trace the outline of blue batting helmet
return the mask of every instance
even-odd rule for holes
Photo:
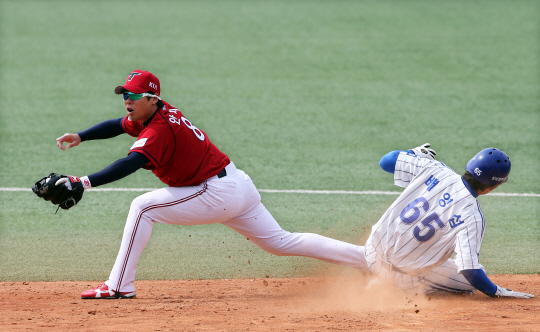
[[[507,181],[511,166],[510,158],[501,150],[494,148],[486,148],[477,153],[467,164],[465,169],[469,172],[480,182],[484,184],[494,185],[501,184]]]

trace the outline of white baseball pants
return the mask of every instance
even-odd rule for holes
[[[244,236],[259,247],[270,253],[281,256],[303,256],[315,258],[328,262],[367,270],[363,247],[309,233],[291,233],[283,230],[261,202],[261,196],[248,175],[230,163],[226,168],[227,176],[220,178],[214,176],[198,186],[186,187],[168,187],[144,194],[134,199],[131,205],[124,231],[121,246],[113,268],[106,284],[111,289],[123,292],[131,292],[135,290],[134,285],[137,263],[142,252],[149,240],[155,222],[180,225],[196,225],[221,223],[231,228]]]
[[[415,289],[419,287],[424,290],[425,294],[442,293],[471,293],[477,290],[465,279],[463,275],[457,272],[458,268],[453,259],[449,259],[441,265],[426,273],[414,275],[415,274],[408,274],[394,270],[390,264],[382,259],[376,252],[373,247],[368,245],[365,249],[366,260],[371,271],[380,280],[397,289]]]

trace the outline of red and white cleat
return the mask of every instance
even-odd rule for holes
[[[101,285],[96,287],[91,290],[84,291],[81,295],[81,299],[115,299],[116,297],[115,291],[111,289],[104,283]],[[119,292],[118,297],[124,299],[129,298],[133,298],[137,295],[135,291],[131,292]]]

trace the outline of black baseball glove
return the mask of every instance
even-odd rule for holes
[[[49,201],[63,209],[68,210],[79,202],[82,198],[84,192],[84,188],[79,178],[75,176],[60,175],[52,172],[51,174],[39,180],[32,186],[32,190],[37,196]]]

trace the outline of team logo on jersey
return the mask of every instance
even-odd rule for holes
[[[132,80],[134,76],[141,75],[141,73],[136,72],[132,72],[128,77],[128,79],[126,80],[130,81]]]
[[[144,139],[140,139],[136,141],[130,149],[130,150],[135,148],[142,147],[144,146],[148,138],[142,138]]]

